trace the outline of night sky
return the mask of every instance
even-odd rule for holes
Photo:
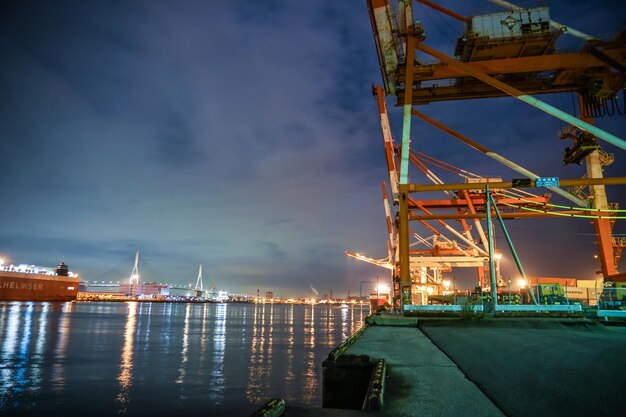
[[[387,178],[380,126],[370,85],[382,83],[365,1],[80,1],[4,1],[0,7],[0,184],[3,196],[0,211],[0,253],[10,262],[51,266],[63,260],[86,280],[125,280],[130,273],[134,251],[140,250],[147,269],[143,269],[143,280],[186,284],[194,282],[198,263],[204,264],[205,282],[233,292],[271,291],[282,296],[311,296],[310,287],[340,295],[359,292],[359,282],[388,279],[388,271],[345,257],[344,249],[385,257],[386,227],[379,182]],[[582,177],[584,167],[562,165],[563,142],[556,135],[563,123],[511,98],[429,104],[418,109],[522,165],[545,176]],[[529,275],[593,278],[596,269],[593,228],[587,220],[511,220],[509,228]],[[478,174],[512,179],[520,176],[414,118],[412,147]],[[626,17],[620,1],[550,1],[552,18],[601,38],[614,36]],[[426,27],[427,43],[450,55],[463,24],[417,4],[413,11]],[[500,10],[487,1],[438,2],[466,15]],[[625,152],[602,141],[603,150],[616,154],[616,162],[605,169],[605,176],[626,176]],[[625,116],[599,119],[596,124],[622,138],[626,137]],[[396,144],[400,143],[401,111],[392,97],[388,98]],[[538,97],[571,113],[570,94]],[[625,187],[609,188],[609,200],[626,204]],[[506,249],[503,264],[505,275],[516,274]],[[563,48],[577,48],[578,42],[565,35]],[[619,222],[614,233],[625,233]],[[425,181],[414,172],[414,182]],[[447,182],[462,181],[442,175]],[[427,235],[416,223],[415,231]]]

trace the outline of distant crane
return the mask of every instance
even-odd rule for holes
[[[205,297],[205,292],[203,286],[203,280],[202,273],[203,267],[201,263],[199,266],[199,270],[197,280],[195,286],[194,292],[196,297]]]
[[[140,284],[139,263],[139,257],[140,253],[138,249],[135,254],[134,261],[133,269],[132,269],[129,281],[129,290],[131,296],[137,296],[137,288]]]
[[[199,266],[199,270],[197,280],[195,286],[195,290],[200,292],[204,291],[203,286],[202,273],[202,269],[203,267],[201,263]]]

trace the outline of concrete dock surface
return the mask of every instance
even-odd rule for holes
[[[420,321],[419,327],[444,353],[450,357],[467,377],[508,416],[515,417],[530,416],[626,416],[626,402],[623,397],[626,386],[626,327],[606,327],[596,322],[579,320],[529,319],[502,319],[498,318],[474,321]]]
[[[512,417],[575,416],[626,416],[626,403],[622,394],[626,385],[626,327],[606,327],[596,322],[576,319],[514,319],[499,318],[468,321],[453,319],[420,319],[417,327],[402,327],[386,324],[370,326],[344,353],[351,355],[367,355],[372,359],[384,358],[388,366],[388,376],[384,398],[384,409],[380,414],[353,410],[321,409],[300,409],[288,404],[286,415],[309,417],[358,416],[375,415],[405,417],[507,416]]]
[[[358,410],[335,409],[323,408],[304,408],[289,406],[287,406],[284,415],[286,417],[369,417],[373,416],[373,414]]]
[[[383,415],[400,417],[429,416],[447,417],[470,416],[505,416],[482,391],[464,375],[454,362],[441,351],[417,327],[372,326],[348,349],[347,354],[357,355],[361,354],[376,358],[383,358],[387,362],[389,376],[384,397],[385,401]]]

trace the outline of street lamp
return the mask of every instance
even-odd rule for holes
[[[359,302],[361,312],[362,310],[362,286],[364,283],[367,284],[377,284],[377,282],[371,281],[360,281],[359,292]]]
[[[511,304],[511,280],[509,276],[508,281],[508,304]]]

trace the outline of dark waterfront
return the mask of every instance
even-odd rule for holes
[[[174,415],[177,411],[187,416],[245,416],[270,397],[281,397],[293,405],[319,406],[321,402],[321,364],[331,349],[359,328],[369,310],[356,307],[257,304],[87,303],[4,303],[0,304],[1,381],[0,386],[0,415],[57,416],[79,415],[102,416],[118,415],[147,416]]]

